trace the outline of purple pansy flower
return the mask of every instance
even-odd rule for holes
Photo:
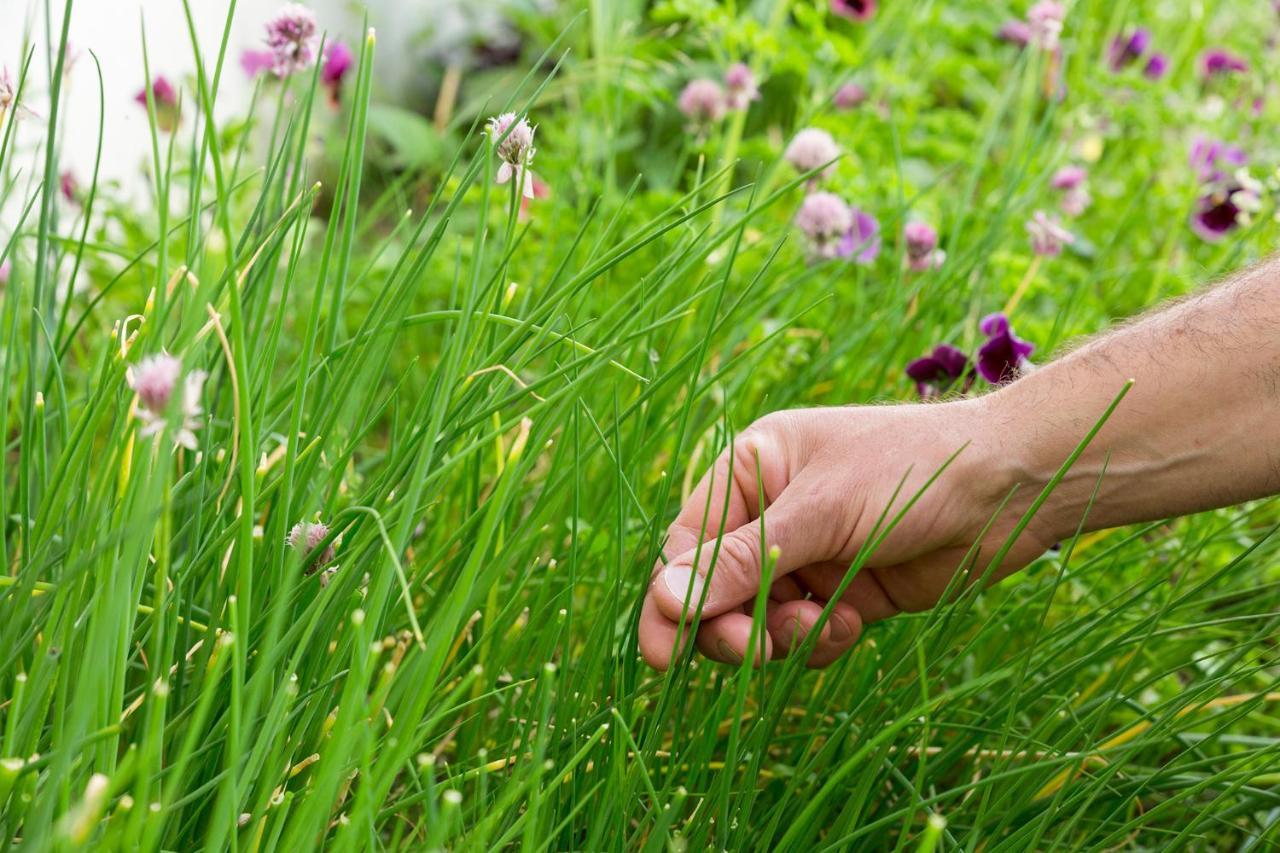
[[[949,390],[957,381],[962,379],[961,392],[967,392],[972,384],[975,375],[968,358],[962,351],[946,343],[936,346],[930,355],[911,361],[906,368],[907,376],[915,381],[918,393],[923,398],[937,397]]]
[[[1126,36],[1118,35],[1111,42],[1109,53],[1109,63],[1112,71],[1120,71],[1138,60],[1149,48],[1151,40],[1151,34],[1149,30],[1139,27]]]
[[[1221,180],[1236,168],[1246,165],[1248,158],[1243,149],[1218,140],[1214,140],[1198,135],[1193,142],[1189,158],[1190,165],[1196,172],[1198,178],[1203,184]]]
[[[1014,380],[1029,368],[1028,356],[1035,350],[1033,345],[1018,338],[1013,332],[1007,317],[1001,313],[994,313],[983,318],[980,323],[980,331],[989,338],[979,349],[977,357],[977,371],[990,383],[998,385]]]
[[[842,239],[836,251],[838,257],[851,258],[860,265],[868,265],[874,262],[879,255],[881,244],[879,223],[872,215],[858,208],[852,208],[853,223]]]
[[[873,17],[877,8],[877,0],[830,0],[830,9],[835,14],[848,19],[858,21],[866,21]]]
[[[1194,232],[1207,242],[1217,242],[1236,228],[1249,224],[1253,215],[1261,210],[1264,187],[1244,169],[1240,169],[1230,178],[1220,182],[1198,200],[1191,216],[1191,226]]]
[[[1162,79],[1168,71],[1169,64],[1169,60],[1166,54],[1158,51],[1152,53],[1145,64],[1143,70],[1143,75],[1148,79],[1155,81]]]
[[[1248,64],[1244,59],[1222,48],[1210,48],[1203,52],[1200,57],[1199,64],[1201,75],[1205,80],[1220,76],[1248,71]]]

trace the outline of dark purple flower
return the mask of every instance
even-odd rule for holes
[[[1153,81],[1157,81],[1163,78],[1168,71],[1169,61],[1167,55],[1158,51],[1152,53],[1145,64],[1143,69],[1143,73],[1145,77]]]
[[[1120,71],[1137,61],[1149,48],[1151,40],[1151,34],[1149,30],[1139,27],[1126,36],[1118,35],[1111,42],[1109,53],[1109,63],[1112,71]]]
[[[983,318],[980,323],[980,330],[988,339],[977,352],[977,370],[988,382],[999,385],[1014,380],[1028,368],[1028,356],[1035,350],[1033,345],[1018,338],[1013,332],[1006,316],[1001,313],[994,313]]]
[[[877,8],[877,0],[831,0],[830,8],[833,13],[851,20],[860,21],[867,21],[873,17]]]
[[[940,344],[934,348],[930,355],[911,361],[906,368],[907,376],[915,381],[918,393],[923,398],[927,398],[939,396],[947,391],[959,380],[963,377],[962,392],[967,392],[974,379],[974,372],[970,365],[968,357],[958,349],[948,344]]]
[[[1214,77],[1227,75],[1248,70],[1248,64],[1244,59],[1221,48],[1210,48],[1200,55],[1200,71],[1203,78],[1207,80]]]
[[[881,244],[879,223],[872,215],[858,208],[852,208],[853,224],[841,241],[836,251],[837,257],[850,258],[862,265],[868,265],[874,262],[880,252]]]
[[[354,55],[350,48],[342,41],[334,41],[327,46],[325,53],[325,61],[321,71],[321,81],[328,91],[331,104],[335,106],[339,103],[342,83],[354,64]]]
[[[1032,35],[1030,25],[1022,20],[1015,19],[1007,21],[998,29],[996,36],[999,40],[1022,47],[1028,46]]]
[[[1261,195],[1263,188],[1259,182],[1245,174],[1241,174],[1207,193],[1198,200],[1192,214],[1190,223],[1194,232],[1206,242],[1217,242],[1239,226],[1247,225],[1262,206]]]

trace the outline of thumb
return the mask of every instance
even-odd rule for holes
[[[787,489],[762,517],[741,526],[717,540],[710,540],[675,557],[655,577],[652,585],[653,597],[661,613],[675,622],[696,611],[701,601],[703,619],[723,614],[754,598],[760,589],[765,555],[776,552],[777,556],[773,568],[774,578],[805,566],[828,559],[832,556],[825,553],[827,537],[813,534],[812,524],[825,524],[806,510],[808,501],[798,495],[791,497]]]

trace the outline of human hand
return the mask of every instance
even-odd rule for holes
[[[664,671],[672,659],[682,614],[691,622],[715,557],[696,635],[697,648],[710,659],[741,663],[751,643],[751,610],[761,582],[763,556],[778,549],[766,613],[765,657],[780,657],[801,646],[862,547],[877,536],[922,488],[917,500],[882,540],[837,601],[814,646],[808,666],[828,666],[857,641],[863,626],[903,611],[920,611],[936,604],[976,541],[979,547],[970,579],[980,578],[1036,492],[1020,488],[1018,498],[1005,503],[1015,485],[1028,479],[1009,448],[1003,416],[983,398],[939,404],[826,408],[785,411],[766,416],[742,432],[702,479],[669,529],[664,552],[670,559],[656,564],[639,623],[639,644],[646,662]],[[1030,563],[1064,534],[1037,516],[1023,532],[991,576],[994,581]],[[763,545],[759,512],[761,493],[765,508]],[[715,538],[723,530],[717,553]]]

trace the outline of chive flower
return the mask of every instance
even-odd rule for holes
[[[977,355],[977,369],[984,379],[994,385],[1004,384],[1029,371],[1031,366],[1028,358],[1034,350],[1033,345],[1018,338],[1014,333],[1007,317],[1001,313],[993,313],[980,320],[980,330],[988,339],[980,348]]]
[[[1029,40],[1031,44],[1047,52],[1055,51],[1058,47],[1065,17],[1065,7],[1054,0],[1040,0],[1027,12],[1027,22],[1029,30]]]
[[[843,240],[854,224],[854,215],[849,205],[833,193],[819,191],[806,196],[795,217],[795,224],[809,241],[811,255],[816,258],[827,259],[837,257]]]
[[[11,275],[11,261],[6,258],[0,265],[0,287],[6,286],[9,283]]]
[[[341,89],[344,80],[354,65],[354,54],[348,45],[341,41],[334,41],[325,47],[325,61],[321,71],[321,82],[328,91],[330,104],[336,107],[340,101]]]
[[[1113,72],[1119,72],[1136,62],[1143,56],[1150,46],[1151,42],[1151,32],[1145,28],[1140,27],[1125,35],[1117,35],[1112,41],[1109,48],[1109,66]]]
[[[302,521],[294,525],[286,536],[286,544],[304,557],[314,551],[330,535],[330,528],[323,521],[309,522]],[[304,570],[305,574],[310,575],[332,563],[337,555],[332,541]]]
[[[0,66],[0,122],[4,117],[13,105],[16,99],[16,89],[8,68],[7,66]]]
[[[1199,68],[1201,76],[1205,81],[1248,71],[1248,64],[1244,59],[1222,48],[1215,47],[1208,49],[1202,53],[1199,59]]]
[[[1074,235],[1063,227],[1057,218],[1042,211],[1036,211],[1025,227],[1031,241],[1034,253],[1040,256],[1055,256],[1060,254],[1064,246],[1074,242]]]
[[[67,202],[73,204],[78,203],[79,195],[79,185],[77,180],[72,172],[68,170],[61,173],[59,177],[59,185],[60,193]]]
[[[1143,70],[1143,75],[1148,79],[1154,81],[1160,81],[1166,74],[1169,67],[1169,60],[1166,54],[1157,51],[1152,53],[1145,64]]]
[[[833,104],[837,109],[848,110],[857,108],[867,100],[867,93],[864,87],[854,82],[848,82],[838,88],[833,97]]]
[[[869,21],[874,15],[877,9],[877,0],[831,0],[830,7],[832,13],[850,20],[861,22]]]
[[[749,66],[741,61],[730,66],[725,72],[724,81],[727,94],[725,101],[727,108],[733,110],[740,110],[747,109],[751,103],[760,99],[760,93],[756,79]]]
[[[160,130],[171,133],[177,128],[181,120],[179,103],[177,90],[164,75],[157,75],[152,81],[150,91],[155,110],[156,124]],[[145,87],[135,95],[135,101],[147,109],[147,91]]]
[[[1001,41],[1021,47],[1025,47],[1030,44],[1032,36],[1031,27],[1024,21],[1017,18],[1004,22],[996,32],[996,38]]]
[[[496,152],[502,162],[495,179],[498,184],[504,184],[514,179],[523,198],[530,198],[534,196],[532,171],[528,168],[536,151],[533,146],[535,129],[524,117],[518,117],[512,111],[489,119],[486,131],[496,147]]]
[[[182,372],[181,360],[165,352],[146,357],[126,371],[127,384],[137,395],[139,404],[137,415],[143,426],[140,434],[145,437],[160,433],[166,425],[166,413]],[[199,426],[198,418],[201,413],[200,399],[206,375],[203,371],[191,371],[186,374],[182,390],[182,420],[178,431],[174,438],[175,443],[194,451],[197,446],[194,430]]]
[[[830,173],[834,165],[833,161],[840,156],[841,150],[829,132],[818,128],[806,128],[797,132],[784,151],[784,159],[799,172],[808,172],[822,168],[816,177],[824,177]]]
[[[265,73],[273,71],[275,63],[275,56],[270,50],[246,49],[240,53],[239,61],[241,68],[248,77],[253,78]]]
[[[940,396],[950,390],[959,381],[963,380],[960,389],[962,393],[967,392],[971,386],[975,376],[968,357],[956,347],[943,343],[934,347],[931,354],[911,361],[906,367],[906,375],[915,382],[918,394],[922,398],[927,399]]]
[[[273,72],[279,77],[284,78],[311,67],[315,63],[317,46],[319,39],[319,28],[314,12],[301,4],[292,3],[283,7],[266,25],[266,44],[273,56]]]
[[[855,207],[851,209],[853,218],[852,225],[845,234],[837,249],[837,256],[850,259],[861,265],[869,265],[875,261],[881,249],[880,226],[876,218],[869,213]]]
[[[937,248],[938,234],[933,227],[923,222],[913,221],[904,226],[905,261],[908,268],[913,271],[923,271],[941,266],[945,260],[945,252]]]
[[[697,78],[687,83],[677,99],[677,108],[688,120],[688,128],[691,132],[704,133],[712,125],[722,119],[728,107],[728,103],[724,90],[718,82],[707,78]]]
[[[1073,217],[1080,216],[1087,208],[1092,201],[1087,185],[1087,172],[1083,167],[1076,165],[1069,165],[1061,168],[1051,177],[1051,187],[1061,192],[1060,207],[1065,215]]]

